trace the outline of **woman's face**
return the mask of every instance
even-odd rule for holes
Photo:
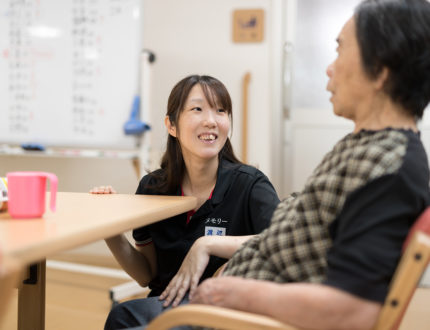
[[[332,95],[330,99],[333,105],[333,110],[336,115],[341,116],[356,121],[369,114],[369,105],[375,92],[373,86],[372,82],[366,75],[362,66],[359,47],[356,36],[356,32],[354,19],[350,18],[346,23],[340,33],[337,40],[338,44],[337,51],[338,55],[334,62],[328,66],[327,73],[329,80],[327,85],[327,89]]]
[[[227,139],[230,128],[230,118],[226,110],[219,107],[211,107],[204,94],[200,84],[196,84],[191,90],[188,96],[183,109],[179,116],[178,125],[179,131],[170,122],[166,116],[166,124],[169,132],[172,136],[177,137],[180,143],[184,159],[190,159],[197,158],[207,160],[217,158]]]

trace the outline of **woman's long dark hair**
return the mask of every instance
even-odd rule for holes
[[[232,123],[232,104],[230,96],[225,86],[218,80],[210,76],[202,75],[191,75],[178,82],[173,88],[169,96],[166,115],[168,116],[172,125],[176,127],[177,136],[179,132],[178,122],[188,96],[192,88],[197,84],[201,86],[204,94],[208,102],[211,107],[221,107],[229,114]],[[185,165],[179,140],[169,134],[168,137],[166,150],[161,161],[161,168],[165,171],[157,171],[150,174],[157,179],[157,184],[155,188],[158,192],[174,194],[179,186],[182,182],[185,172]],[[235,155],[230,141],[228,137],[218,156],[219,160],[224,159],[234,163],[242,163]]]

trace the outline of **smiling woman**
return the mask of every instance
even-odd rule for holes
[[[176,138],[181,147],[181,151],[185,161],[185,165],[189,167],[194,163],[206,163],[205,166],[217,168],[219,154],[227,141],[231,123],[231,101],[226,102],[228,110],[221,105],[214,95],[209,94],[207,98],[201,84],[197,84],[192,87],[185,103],[184,108],[176,125],[170,120],[170,116],[166,116],[165,123],[169,133],[174,138]],[[189,189],[190,183],[187,175],[187,179],[182,189]],[[213,180],[215,184],[216,178],[214,174]],[[236,157],[231,152],[231,158]]]
[[[198,201],[196,209],[149,226],[138,228],[133,231],[136,246],[132,246],[123,235],[105,240],[110,249],[123,268],[142,286],[149,286],[151,290],[149,296],[159,296],[164,302],[164,306],[179,304],[188,293],[191,298],[199,282],[211,276],[240,245],[269,226],[271,216],[279,201],[276,192],[266,176],[257,169],[242,163],[235,156],[228,136],[232,120],[232,104],[228,91],[220,81],[210,76],[193,75],[185,78],[175,85],[169,97],[165,123],[168,133],[167,148],[161,162],[161,168],[145,176],[141,181],[136,194],[179,195],[195,196]],[[105,329],[114,329],[138,326],[161,305],[145,299],[126,302],[113,309],[109,315]],[[96,191],[109,194],[114,192],[110,188]]]
[[[233,151],[228,135],[232,120],[232,104],[230,96],[224,85],[218,80],[212,77],[193,75],[185,78],[176,84],[169,97],[165,122],[169,134],[167,144],[167,148],[161,163],[161,167],[166,169],[166,180],[160,180],[161,186],[157,187],[162,191],[171,190],[181,184],[185,173],[186,161],[192,160],[182,154],[189,152],[188,148],[194,149],[201,145],[202,136],[198,135],[209,134],[215,135],[217,142],[214,147],[218,159],[224,158],[234,163],[240,163]],[[215,154],[200,155],[204,158],[212,158],[213,164]]]

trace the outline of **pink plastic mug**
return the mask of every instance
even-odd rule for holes
[[[55,174],[44,172],[12,172],[7,173],[8,185],[8,204],[9,213],[12,218],[40,218],[45,212],[46,179],[50,178],[51,190],[50,207],[52,211],[55,211],[56,205],[56,196],[58,180]]]

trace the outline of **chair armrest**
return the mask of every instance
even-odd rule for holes
[[[239,311],[213,306],[194,304],[189,304],[170,309],[159,316],[148,325],[147,330],[166,330],[176,326],[184,325],[210,327],[219,329],[232,330],[242,329],[253,330],[260,330],[264,329],[271,330],[294,330],[296,329],[272,318],[266,316]]]

